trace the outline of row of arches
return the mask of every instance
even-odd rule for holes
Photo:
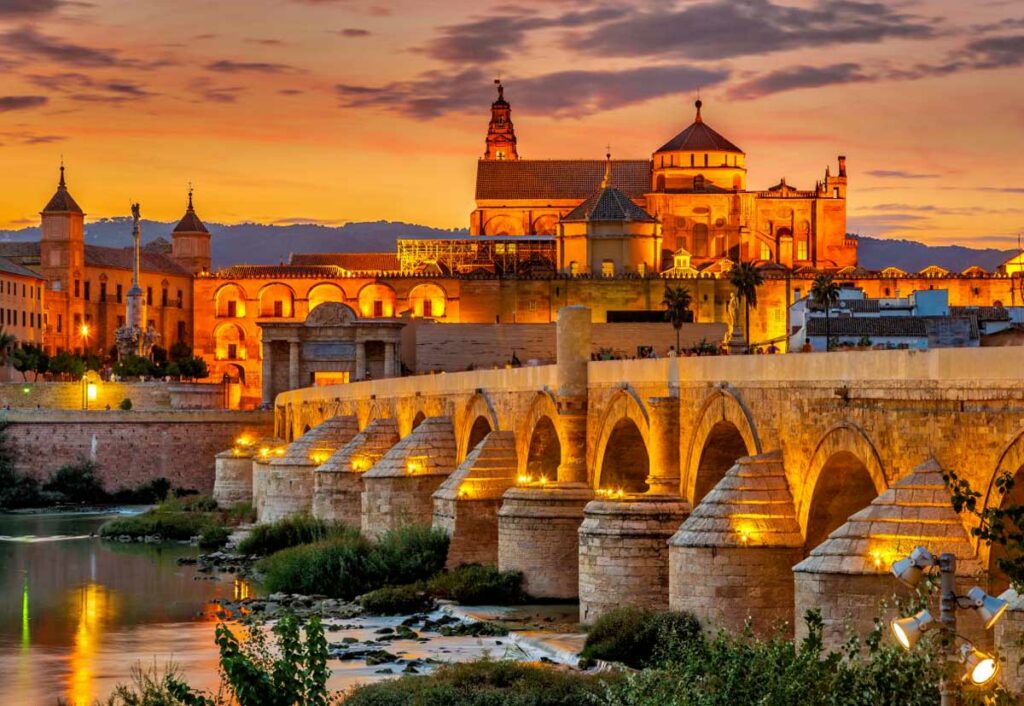
[[[221,318],[243,318],[254,315],[263,318],[290,318],[295,317],[297,293],[291,285],[281,282],[273,282],[263,285],[251,299],[241,284],[230,282],[218,288],[214,294],[215,316]],[[355,306],[362,318],[376,318],[397,316],[399,298],[395,289],[386,283],[376,282],[366,283],[350,296],[341,285],[329,281],[313,285],[306,293],[309,311],[326,302],[348,303]],[[433,281],[415,285],[405,298],[408,308],[414,316],[440,318],[445,315],[448,298],[443,287]]]

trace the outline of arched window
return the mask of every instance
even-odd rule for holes
[[[429,318],[441,318],[445,316],[446,304],[446,294],[441,287],[433,283],[419,284],[411,290],[408,296],[408,302],[414,316]]]
[[[693,226],[693,254],[697,257],[708,257],[708,225],[699,223]]]
[[[705,177],[701,174],[699,174],[694,177],[693,183],[693,187],[695,191],[703,191],[705,188]]]

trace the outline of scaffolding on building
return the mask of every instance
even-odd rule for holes
[[[555,270],[556,254],[556,242],[554,237],[544,236],[478,236],[474,237],[446,239],[397,239],[397,250],[401,274],[467,275],[471,274],[522,275],[553,274]]]

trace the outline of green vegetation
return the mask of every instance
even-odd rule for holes
[[[360,604],[367,612],[378,615],[394,615],[414,613],[430,610],[434,604],[433,599],[422,583],[393,587],[383,587],[362,595],[359,600]]]
[[[745,342],[749,353],[752,345],[750,338],[750,308],[757,308],[757,290],[763,283],[763,276],[754,264],[748,262],[739,262],[730,271],[730,282],[735,290],[737,297],[742,300],[745,308],[744,322],[745,326]]]
[[[114,373],[122,378],[139,378],[146,377],[159,378],[168,377],[186,379],[201,379],[209,376],[208,366],[203,358],[194,356],[192,349],[181,343],[173,345],[168,358],[168,351],[158,346],[153,346],[151,358],[135,355],[123,357],[114,364]]]
[[[256,568],[264,575],[263,583],[268,591],[308,594],[321,594],[349,600],[367,591],[386,586],[400,586],[426,580],[443,569],[448,550],[448,536],[441,530],[425,527],[409,526],[389,531],[375,543],[371,543],[353,530],[312,544],[303,544],[279,551],[261,560]]]
[[[28,380],[27,374],[32,371],[34,380],[38,379],[39,375],[49,371],[49,357],[41,347],[31,344],[26,344],[19,348],[14,348],[10,354],[11,363],[15,370],[23,374],[23,380]]]
[[[111,499],[96,475],[97,465],[92,461],[81,459],[78,463],[66,464],[54,471],[47,482],[42,485],[43,491],[57,496],[65,503],[87,504],[102,503]]]
[[[604,703],[603,696],[622,678],[613,674],[592,675],[566,671],[538,665],[503,661],[482,660],[470,663],[445,665],[429,676],[409,676],[356,689],[345,700],[345,706],[404,706],[408,704],[419,706],[569,706]]]
[[[358,536],[359,532],[343,524],[326,522],[307,515],[298,515],[285,518],[275,522],[255,526],[246,538],[239,543],[238,550],[243,554],[266,556],[287,548],[333,538],[353,535]]]
[[[226,543],[232,527],[244,518],[246,508],[220,508],[210,496],[190,495],[180,497],[170,497],[154,508],[138,515],[118,518],[109,521],[100,527],[100,537],[111,539],[126,536],[136,539],[157,535],[166,541],[187,541],[197,536],[202,548],[217,548]]]
[[[609,612],[596,621],[589,631],[581,656],[585,661],[600,660],[620,662],[634,668],[650,666],[664,658],[664,649],[677,648],[701,640],[701,626],[695,617],[690,613],[667,611],[661,612],[632,607],[624,607]]]
[[[522,573],[515,571],[500,571],[494,566],[475,564],[461,566],[453,570],[436,574],[427,582],[427,589],[432,597],[452,600],[464,605],[511,605],[521,603],[527,598],[522,589]]]
[[[119,409],[123,411],[129,411],[133,408],[133,404],[130,398],[124,398],[119,404]]]
[[[666,286],[662,303],[665,308],[665,319],[671,323],[675,330],[676,336],[675,352],[680,352],[680,330],[683,324],[692,320],[693,316],[690,310],[692,303],[692,297],[688,288],[682,286],[676,287]]]

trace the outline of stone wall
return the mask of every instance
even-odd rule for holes
[[[556,323],[516,324],[442,324],[418,320],[410,324],[403,332],[402,356],[404,366],[416,372],[444,371],[449,372],[464,371],[471,365],[477,368],[503,367],[509,363],[514,353],[524,365],[532,361],[545,365],[555,362]],[[675,328],[666,323],[602,323],[593,325],[591,352],[597,354],[605,348],[620,356],[635,357],[639,346],[652,346],[658,355],[664,357],[670,348],[676,345]],[[722,342],[726,329],[725,324],[713,323],[684,324],[680,332],[680,345],[684,350],[704,341],[716,346]]]
[[[244,433],[256,437],[269,436],[272,429],[272,416],[265,412],[190,411],[110,411],[12,410],[2,416],[8,423],[7,435],[17,455],[19,469],[43,480],[62,465],[85,458],[97,462],[100,479],[109,490],[136,486],[159,477],[166,477],[174,486],[194,488],[204,493],[212,492],[214,483],[216,454],[232,446],[234,439]]]
[[[0,383],[0,407],[81,410],[83,406],[83,386],[81,382],[29,382]],[[90,410],[117,409],[124,398],[131,399],[134,410],[167,410],[171,408],[171,398],[167,383],[161,382],[130,383],[101,381],[96,384],[97,399],[87,403]]]

